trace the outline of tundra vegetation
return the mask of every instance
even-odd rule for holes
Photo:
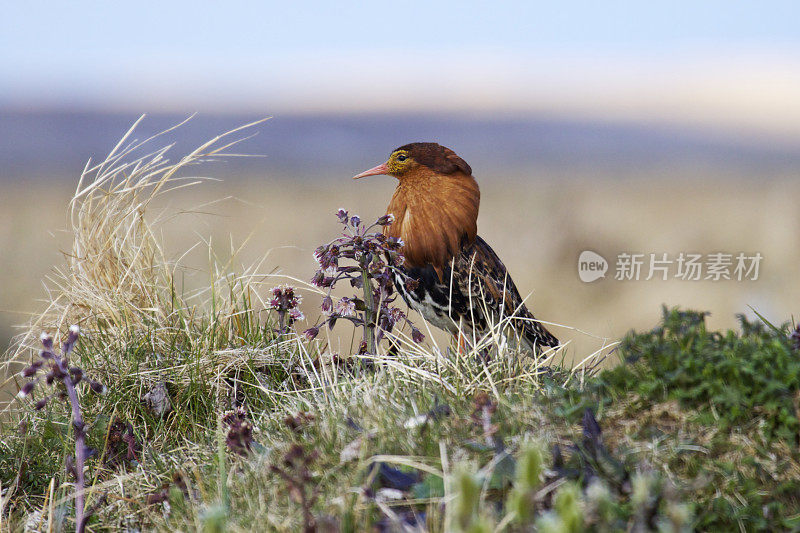
[[[104,162],[86,168],[70,205],[73,245],[48,286],[48,305],[7,355],[5,366],[21,394],[4,408],[0,446],[0,529],[37,531],[104,530],[304,531],[589,531],[790,530],[800,528],[800,421],[800,329],[741,318],[737,331],[708,331],[703,312],[664,308],[662,322],[650,331],[628,333],[618,344],[599,339],[596,352],[567,358],[568,346],[534,358],[504,341],[502,322],[467,351],[439,345],[420,320],[411,325],[387,282],[391,262],[401,261],[402,245],[379,238],[373,228],[345,212],[331,213],[331,242],[317,249],[317,274],[309,282],[261,273],[259,264],[237,270],[210,253],[210,283],[197,291],[182,286],[183,264],[167,258],[149,207],[156,198],[202,180],[182,178],[199,161],[226,156],[239,130],[216,138],[172,163],[166,159],[169,146],[147,152],[157,138],[138,143],[126,136]],[[349,347],[334,354],[331,332],[339,321],[362,328]],[[320,303],[320,317],[306,319],[297,307],[303,297]],[[356,294],[341,296],[329,290],[337,283],[349,283]]]

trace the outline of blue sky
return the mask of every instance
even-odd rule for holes
[[[627,1],[497,2],[452,1],[430,2],[208,2],[166,0],[159,2],[14,2],[5,6],[0,28],[0,43],[6,52],[2,57],[4,68],[22,58],[45,64],[50,61],[82,66],[81,53],[102,60],[161,53],[194,58],[240,53],[263,57],[298,50],[325,50],[356,51],[369,48],[399,49],[409,47],[436,50],[469,47],[540,50],[559,48],[593,52],[622,51],[666,52],[680,47],[786,47],[798,50],[800,7],[793,1],[740,2],[715,0],[658,2]]]
[[[164,0],[160,2],[15,2],[5,7],[0,24],[0,105],[192,110],[196,109],[339,110],[413,108],[538,110],[578,113],[599,109],[611,113],[653,114],[653,107],[686,108],[699,91],[714,105],[713,93],[741,79],[753,83],[730,103],[736,108],[748,94],[761,95],[744,108],[768,107],[777,100],[771,91],[789,95],[800,82],[800,3],[789,1],[716,1],[454,2],[205,2]],[[726,109],[713,112],[724,117]]]

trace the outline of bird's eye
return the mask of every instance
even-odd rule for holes
[[[399,155],[397,158],[397,160],[401,162],[406,160],[407,158],[407,156],[403,155]]]

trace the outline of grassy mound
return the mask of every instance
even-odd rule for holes
[[[627,336],[619,349],[623,363],[598,375],[564,384],[570,373],[553,371],[538,382],[509,380],[495,390],[461,392],[432,381],[416,381],[386,365],[357,375],[340,373],[335,383],[312,385],[298,360],[299,348],[286,346],[282,372],[261,370],[231,375],[227,397],[213,397],[213,377],[199,370],[188,386],[167,380],[173,410],[161,418],[130,395],[139,380],[135,375],[113,377],[109,395],[84,397],[89,445],[99,452],[89,461],[91,526],[98,530],[129,526],[162,529],[296,530],[313,525],[320,530],[362,530],[406,526],[441,531],[523,530],[534,525],[550,531],[611,530],[724,530],[793,529],[800,526],[800,465],[797,450],[796,376],[775,372],[763,387],[757,379],[734,381],[725,372],[698,371],[721,359],[745,373],[769,355],[772,369],[793,368],[798,354],[787,331],[763,328],[745,321],[741,332],[707,332],[701,314],[672,310],[655,331]],[[6,500],[7,520],[17,527],[33,516],[42,523],[66,521],[70,515],[69,480],[63,465],[70,448],[68,412],[56,403],[44,411],[19,412],[25,430],[5,425],[0,467],[4,486],[14,490]],[[119,339],[117,356],[134,359],[146,352],[144,339]],[[89,368],[100,360],[92,343],[79,344],[80,361]],[[173,361],[191,356],[190,351],[176,349]],[[781,394],[757,396],[766,387]],[[247,407],[231,412],[234,401]]]

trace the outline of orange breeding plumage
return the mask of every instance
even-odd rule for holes
[[[395,271],[395,284],[409,307],[416,310],[435,326],[455,333],[464,328],[482,334],[491,325],[505,318],[512,318],[511,323],[525,345],[533,349],[543,346],[558,346],[558,340],[539,323],[527,309],[503,264],[488,244],[477,235],[477,219],[481,193],[470,166],[452,150],[434,143],[411,143],[393,151],[388,161],[358,175],[353,178],[384,174],[396,177],[399,182],[387,210],[395,218],[394,223],[384,228],[385,235],[402,238],[405,263]]]

